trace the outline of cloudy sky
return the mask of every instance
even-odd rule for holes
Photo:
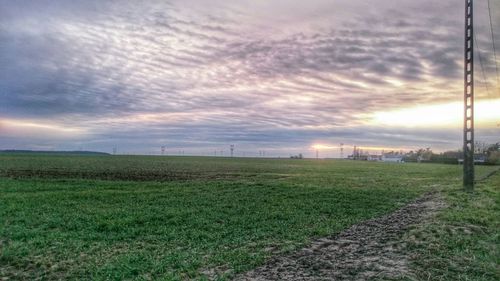
[[[228,152],[230,143],[235,145],[237,155],[258,155],[259,151],[266,151],[267,156],[284,156],[297,153],[313,155],[312,145],[321,145],[322,156],[338,156],[338,143],[345,143],[347,153],[356,145],[374,150],[428,147],[439,150],[460,148],[463,84],[463,0],[405,0],[238,0],[106,1],[0,0],[0,149],[96,150],[110,152],[115,145],[121,153],[160,153],[160,146],[167,145],[167,153],[214,154],[215,150]],[[484,76],[477,60],[476,75],[478,139],[489,142],[500,141],[500,90],[497,79],[486,0],[477,0],[476,9],[477,39],[484,70]],[[500,1],[492,0],[491,7],[496,46],[500,50]]]

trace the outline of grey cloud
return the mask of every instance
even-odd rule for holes
[[[362,1],[340,1],[335,5],[328,1],[264,3],[215,1],[211,7],[201,8],[199,1],[147,1],[140,4],[133,1],[0,1],[0,78],[1,116],[47,120],[64,120],[68,125],[95,124],[89,127],[97,139],[151,139],[152,144],[165,139],[173,143],[192,142],[220,143],[232,141],[245,142],[287,143],[298,146],[315,139],[333,136],[370,140],[381,143],[391,138],[400,142],[418,142],[412,132],[400,132],[408,138],[389,133],[387,138],[376,130],[364,128],[362,133],[349,131],[345,123],[356,124],[361,122],[359,114],[397,107],[452,100],[453,90],[441,86],[460,82],[461,33],[460,9],[451,1],[427,1],[417,4],[413,1],[381,1],[372,9],[365,9],[373,4]],[[136,125],[128,123],[104,124],[97,120],[141,114],[175,112],[191,114],[191,118],[175,122],[166,121],[163,126],[146,123]],[[323,124],[339,127],[336,131],[306,129]],[[493,71],[490,53],[485,49],[487,72]],[[397,80],[407,85],[397,87],[388,80]],[[273,12],[289,11],[273,18]],[[431,137],[419,142],[431,142]],[[408,86],[422,84],[429,87]]]

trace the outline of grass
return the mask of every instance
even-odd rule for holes
[[[452,165],[418,164],[397,164],[320,160],[258,159],[183,157],[21,155],[5,154],[0,157],[0,275],[11,279],[164,280],[203,279],[210,277],[226,279],[237,273],[256,267],[272,255],[294,250],[316,237],[330,235],[358,222],[390,212],[425,192],[443,185],[460,185],[460,167]],[[489,167],[479,167],[479,173],[487,174]]]
[[[452,188],[445,189],[441,192],[448,207],[443,210],[429,223],[417,227],[407,235],[406,240],[409,245],[410,252],[413,256],[413,270],[417,273],[417,277],[422,280],[500,280],[500,174],[498,173],[489,179],[481,182],[477,185],[475,191],[471,194]]]

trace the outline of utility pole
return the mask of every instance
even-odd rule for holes
[[[464,58],[464,124],[463,151],[464,155],[463,170],[463,182],[464,188],[468,191],[472,191],[474,188],[474,42],[473,13],[473,0],[465,0],[465,35]]]
[[[344,158],[343,154],[344,150],[344,143],[340,143],[340,158],[343,159]]]
[[[234,145],[230,145],[230,152],[232,154],[230,154],[232,158],[234,155]]]

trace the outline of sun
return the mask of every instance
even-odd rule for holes
[[[332,149],[339,148],[335,146],[326,145],[322,144],[315,144],[310,147],[316,150],[321,150]]]

